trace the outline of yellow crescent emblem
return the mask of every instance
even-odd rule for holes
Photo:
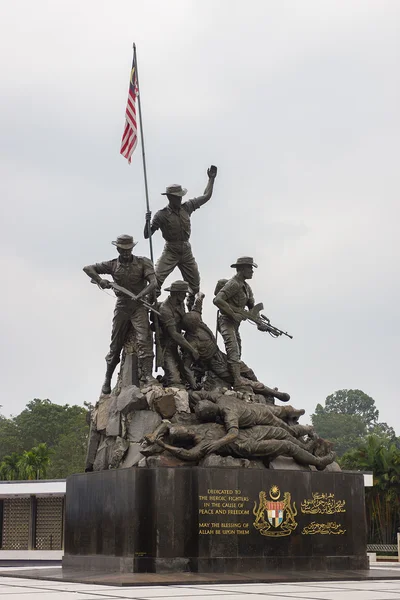
[[[133,86],[134,84],[134,79],[135,67],[133,67],[131,71],[130,80],[130,82]]]
[[[280,496],[280,491],[278,487],[279,486],[273,485],[270,490],[269,493],[270,496],[272,500],[278,500]]]

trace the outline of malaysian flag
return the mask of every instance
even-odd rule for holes
[[[122,138],[120,153],[123,156],[131,163],[131,157],[137,145],[137,134],[136,111],[136,100],[138,93],[137,77],[136,72],[135,57],[134,55],[130,77],[130,81],[127,105],[125,115],[126,119],[125,126]]]

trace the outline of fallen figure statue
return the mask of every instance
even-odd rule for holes
[[[288,405],[280,406],[243,402],[229,395],[200,391],[193,394],[197,399],[195,411],[198,422],[187,424],[175,424],[165,421],[151,434],[144,437],[150,446],[141,450],[144,455],[159,453],[160,447],[183,460],[197,462],[211,453],[238,458],[268,458],[272,460],[278,456],[289,456],[301,465],[312,465],[321,470],[335,460],[335,454],[331,449],[332,445],[316,435],[313,427],[298,424],[298,418],[306,412]]]
[[[210,449],[214,444],[218,444],[216,453],[222,456],[229,456],[248,459],[267,458],[271,460],[279,456],[291,457],[298,463],[302,465],[313,465],[320,471],[335,460],[335,453],[330,451],[324,456],[317,456],[313,453],[319,445],[319,439],[314,439],[304,442],[294,437],[282,428],[271,426],[259,425],[239,430],[236,438],[219,447],[219,443],[224,436],[224,427],[216,423],[206,423],[186,425],[167,424],[163,421],[164,431],[157,435],[153,445],[159,446],[181,460],[197,462],[210,453]],[[158,451],[150,450],[151,446],[147,449],[143,449],[142,454],[149,455]],[[163,438],[166,432],[171,443],[166,443]]]

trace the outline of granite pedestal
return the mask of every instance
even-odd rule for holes
[[[138,573],[188,572],[207,573],[243,573],[294,570],[353,570],[368,569],[363,474],[341,472],[335,473],[257,469],[180,467],[121,469],[74,475],[67,479],[64,568],[105,572]]]

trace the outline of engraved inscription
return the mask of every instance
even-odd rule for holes
[[[249,497],[242,494],[241,490],[233,489],[222,490],[208,489],[206,494],[199,495],[199,535],[249,535],[249,523],[247,518],[250,514]]]

